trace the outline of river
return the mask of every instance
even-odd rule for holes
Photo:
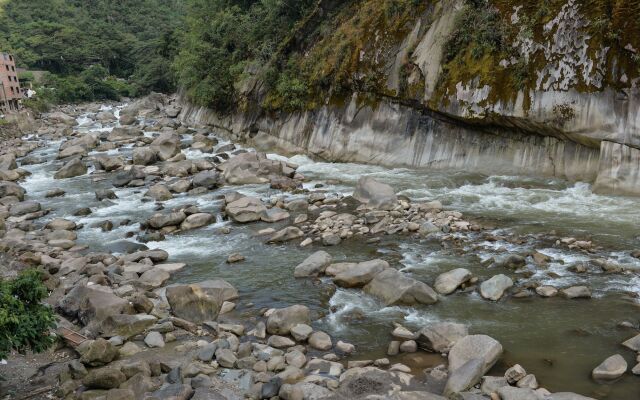
[[[567,269],[575,263],[599,257],[613,260],[631,270],[640,270],[640,260],[630,257],[629,252],[640,248],[640,199],[595,195],[589,184],[514,176],[485,176],[471,173],[382,168],[368,165],[315,162],[302,154],[287,159],[301,167],[297,170],[308,178],[304,188],[334,193],[350,194],[360,176],[369,175],[396,188],[397,192],[414,200],[439,200],[448,209],[464,212],[465,217],[488,227],[490,231],[457,233],[453,240],[442,242],[439,237],[387,236],[375,244],[356,239],[346,240],[339,246],[323,248],[338,261],[361,261],[380,257],[431,286],[438,274],[457,267],[467,268],[482,280],[502,272],[512,277],[520,288],[533,282],[560,287],[585,284],[593,290],[592,300],[532,297],[508,297],[496,303],[483,300],[476,291],[457,292],[428,307],[385,307],[359,290],[331,289],[330,281],[294,280],[293,268],[320,246],[301,248],[295,244],[267,245],[257,234],[258,230],[286,225],[261,223],[238,225],[222,219],[220,194],[233,190],[265,198],[281,194],[264,185],[229,186],[198,196],[181,195],[164,203],[167,209],[184,204],[197,204],[202,211],[217,213],[219,222],[201,229],[167,237],[165,241],[148,243],[147,247],[168,250],[171,262],[186,262],[189,266],[171,279],[176,282],[193,282],[220,277],[232,283],[241,293],[236,315],[250,319],[263,308],[305,304],[318,313],[314,325],[341,339],[354,343],[359,349],[353,360],[384,356],[394,321],[416,329],[432,321],[446,320],[467,324],[471,332],[487,334],[501,341],[506,353],[494,370],[497,374],[516,362],[535,375],[542,386],[552,391],[571,391],[599,398],[622,399],[637,398],[639,378],[628,374],[611,385],[598,385],[590,379],[591,370],[609,356],[620,352],[633,368],[636,356],[619,345],[637,332],[617,327],[622,320],[638,325],[640,318],[640,277],[637,272],[606,274],[594,268],[580,275]],[[78,240],[94,249],[115,251],[132,245],[136,236],[126,240],[127,232],[139,233],[138,223],[153,215],[156,204],[143,197],[145,188],[116,188],[117,200],[98,202],[93,193],[98,188],[113,188],[101,174],[90,174],[57,182],[52,176],[62,163],[55,159],[60,142],[49,142],[33,154],[47,159],[47,163],[23,167],[33,173],[23,185],[31,198],[41,200],[43,207],[51,209],[50,217],[64,217],[84,225]],[[507,252],[529,252],[536,250],[553,258],[546,269],[531,263],[518,272],[490,267],[484,262]],[[593,240],[598,249],[592,254],[555,244],[554,236]],[[404,356],[398,359],[417,369],[441,363],[439,356]],[[78,129],[85,133],[112,129],[81,116]],[[64,197],[44,199],[45,192],[60,186],[68,193]],[[242,253],[247,261],[230,265],[225,262],[230,253]],[[114,222],[114,229],[106,233],[91,224],[107,220]],[[84,217],[72,216],[79,207],[90,207],[94,213]],[[185,149],[188,158],[205,158],[207,154]],[[108,153],[129,155],[129,147]],[[222,226],[231,228],[230,234],[222,232]],[[271,158],[286,158],[271,153]],[[221,139],[219,146],[229,143]]]

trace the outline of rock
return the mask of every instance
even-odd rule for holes
[[[269,316],[267,320],[267,332],[270,334],[286,335],[291,332],[291,328],[299,324],[304,324],[309,325],[310,323],[309,309],[305,306],[301,305],[294,305],[289,307],[273,311]]]
[[[143,132],[139,129],[131,127],[115,127],[107,136],[107,141],[111,142],[130,141],[139,138],[143,136]]]
[[[591,298],[591,292],[589,288],[585,286],[574,286],[567,288],[563,289],[559,292],[566,298],[570,299]]]
[[[370,177],[361,177],[356,186],[353,196],[355,199],[372,208],[378,208],[388,210],[396,206],[397,202],[397,198],[393,189],[391,186],[381,183]]]
[[[335,246],[341,243],[342,240],[339,235],[333,233],[329,233],[327,234],[323,234],[322,237],[322,244],[325,246]]]
[[[13,170],[18,168],[15,155],[13,153],[10,153],[6,154],[0,155],[0,171],[6,171]]]
[[[117,195],[112,191],[114,190],[104,189],[100,189],[95,191],[95,196],[98,201],[101,201],[107,199],[118,199]]]
[[[284,348],[295,346],[295,342],[292,340],[286,337],[277,335],[273,335],[268,338],[267,344],[272,347],[279,349]]]
[[[191,398],[194,391],[190,385],[182,384],[181,383],[164,386],[160,389],[156,391],[152,394],[145,397],[145,400],[187,400]]]
[[[344,354],[349,354],[354,353],[356,349],[355,345],[341,341],[336,342],[336,350]]]
[[[317,251],[308,257],[301,263],[295,267],[294,273],[294,277],[299,278],[303,277],[316,276],[323,274],[326,268],[331,264],[332,260],[331,255],[324,251]]]
[[[155,214],[146,222],[149,226],[155,229],[160,229],[164,227],[171,226],[176,226],[181,224],[187,217],[185,213],[181,211],[165,214]]]
[[[141,165],[145,166],[153,164],[156,162],[156,152],[149,147],[138,147],[133,150],[132,161],[134,165]]]
[[[417,343],[413,340],[408,340],[401,343],[399,348],[401,353],[415,353],[417,350]]]
[[[519,364],[515,364],[515,365],[511,367],[506,371],[504,376],[508,383],[513,385],[523,378],[527,375],[525,369],[521,366]]]
[[[106,365],[118,357],[118,351],[112,343],[102,338],[99,338],[95,340],[85,342],[78,349],[82,355],[80,361],[84,364],[92,367]]]
[[[65,179],[83,175],[87,174],[87,167],[79,158],[75,158],[68,162],[55,173],[54,176],[55,179]]]
[[[53,123],[60,123],[69,126],[74,126],[78,124],[75,118],[68,115],[61,111],[57,111],[46,114],[45,118]]]
[[[91,370],[82,380],[83,385],[90,389],[105,389],[105,390],[117,388],[126,381],[126,376],[117,368],[108,366],[106,367]]]
[[[306,341],[313,331],[312,327],[306,324],[298,324],[292,327],[291,326],[290,332],[291,336],[293,336],[296,341],[302,342]]]
[[[542,297],[553,297],[557,295],[558,291],[559,290],[552,286],[544,285],[546,286],[540,286],[536,288],[536,293]]]
[[[364,287],[365,292],[375,297],[382,299],[387,306],[392,305],[397,305],[432,304],[438,301],[437,293],[426,284],[404,275],[404,274],[392,268],[388,268],[376,275],[373,280]]]
[[[75,286],[58,304],[58,309],[64,314],[73,318],[77,318],[86,325],[92,324],[89,328],[94,329],[108,317],[112,315],[121,314],[129,308],[128,302],[112,293],[83,286]],[[61,268],[65,268],[63,263]]]
[[[188,216],[181,224],[180,227],[181,230],[190,230],[199,228],[210,224],[214,222],[215,218],[212,214],[206,213],[197,213]]]
[[[71,157],[85,157],[88,155],[87,148],[81,145],[72,145],[65,148],[58,153],[57,159],[63,159]],[[16,168],[11,168],[14,169]]]
[[[162,184],[157,184],[150,187],[149,189],[145,194],[146,197],[150,197],[157,201],[164,201],[169,200],[173,198],[172,194],[166,186]]]
[[[36,212],[41,210],[41,205],[39,202],[32,200],[27,200],[11,205],[9,214],[12,216],[20,216]]]
[[[349,288],[362,287],[367,284],[379,273],[390,267],[388,263],[383,260],[378,259],[359,263],[355,266],[339,273],[334,277],[333,281],[336,285]]]
[[[484,368],[483,368],[482,376],[492,367],[502,354],[502,347],[500,343],[494,339],[486,335],[469,335],[457,341],[451,349],[448,356],[449,364],[448,368],[450,372],[454,371],[462,366],[470,360],[475,359],[479,359],[483,361]]]
[[[22,187],[17,184],[13,182],[4,181],[0,181],[0,198],[10,196],[14,196],[20,201],[24,200],[24,198],[26,191]]]
[[[170,274],[163,270],[154,268],[146,271],[140,276],[138,280],[135,284],[140,287],[144,288],[146,290],[152,290],[160,287],[164,285],[170,278]]]
[[[537,389],[539,386],[536,377],[532,374],[528,374],[517,382],[517,387],[522,388]]]
[[[428,351],[432,351],[440,353],[448,352],[455,343],[468,335],[468,330],[466,326],[462,324],[446,322],[436,322],[418,331],[416,340],[420,348]]]
[[[144,341],[147,346],[151,348],[161,348],[165,346],[165,343],[162,334],[158,332],[154,331],[148,333],[145,338]]]
[[[103,170],[109,172],[114,171],[123,167],[124,165],[124,160],[120,157],[96,156],[94,159],[94,163],[96,170]]]
[[[229,349],[218,349],[215,354],[216,360],[221,367],[228,368],[234,368],[236,363],[237,359],[234,353]]]
[[[111,389],[107,394],[105,400],[136,400],[136,396],[134,391],[130,389]]]
[[[557,392],[559,393],[555,393],[551,394],[544,399],[546,400],[595,400],[595,399],[588,397],[569,392]]]
[[[259,199],[252,197],[243,197],[228,204],[227,203],[225,210],[228,216],[236,222],[243,223],[251,222],[260,220],[262,213],[266,211],[266,208]]]
[[[453,292],[464,283],[471,279],[472,275],[471,272],[466,269],[462,268],[458,268],[439,275],[436,279],[434,287],[437,292],[441,294],[449,294]]]
[[[196,174],[193,178],[192,183],[194,187],[202,187],[211,190],[217,188],[222,185],[223,181],[221,175],[216,171],[203,171]]]
[[[480,286],[480,293],[483,298],[495,301],[499,300],[503,296],[505,291],[509,288],[513,286],[513,282],[510,278],[503,274],[499,274],[483,282]]]
[[[163,133],[158,137],[151,143],[150,148],[156,153],[156,157],[161,161],[167,161],[181,152],[180,145],[180,140],[179,136],[173,133],[167,132],[169,133]]]
[[[483,394],[490,395],[498,389],[505,386],[509,386],[509,384],[505,378],[503,377],[483,376],[482,381],[481,390]]]
[[[501,400],[543,400],[543,397],[537,394],[534,390],[530,389],[522,388],[517,388],[509,386],[497,388],[497,393]]]
[[[293,226],[289,226],[273,234],[268,241],[268,243],[281,243],[299,238],[304,235],[303,231],[298,228]]]
[[[139,346],[132,342],[126,342],[118,351],[119,355],[122,357],[129,357],[134,355],[142,351],[142,350]]]
[[[482,359],[474,358],[469,360],[462,365],[451,372],[445,386],[444,393],[445,396],[450,397],[455,394],[465,391],[479,382],[484,373],[484,369],[485,367]]]
[[[629,339],[622,343],[622,345],[636,352],[640,353],[640,333],[632,338]]]
[[[120,336],[127,339],[143,332],[157,321],[156,317],[146,314],[128,315],[130,314],[120,314],[107,317],[102,324],[103,334],[107,336]]]
[[[52,198],[64,196],[66,193],[63,189],[57,188],[56,188],[46,192],[45,197],[46,198]]]
[[[206,321],[214,321],[216,320],[223,302],[227,300],[231,300],[238,297],[236,289],[225,281],[221,280],[215,280],[186,285],[171,285],[166,288],[166,294],[167,300],[171,307],[172,313],[180,318],[196,323],[202,323]]]
[[[292,174],[296,171],[290,168],[283,162],[268,159],[265,154],[261,153],[248,152],[246,153],[238,154],[219,166],[227,183],[233,185],[269,183],[271,175],[279,176]]]
[[[290,214],[286,211],[276,207],[266,210],[261,213],[261,220],[269,223],[273,223],[284,220],[290,217]]]
[[[237,263],[245,260],[245,257],[242,255],[238,253],[234,253],[230,255],[229,255],[226,262],[230,264],[233,263]]]
[[[332,341],[329,335],[324,332],[320,331],[315,331],[309,336],[308,341],[309,345],[313,348],[318,350],[325,351],[332,349]]]
[[[612,356],[611,356],[604,361],[592,371],[592,376],[594,380],[599,381],[605,381],[618,379],[620,377],[626,372],[628,367],[627,363],[621,355],[617,354]]]

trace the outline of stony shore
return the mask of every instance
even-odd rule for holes
[[[443,322],[430,324],[415,332],[399,324],[388,326],[392,337],[385,358],[361,360],[354,345],[312,327],[316,316],[304,305],[262,310],[259,318],[244,319],[232,312],[243,300],[234,286],[219,278],[188,284],[167,284],[175,273],[190,266],[171,261],[165,250],[134,247],[122,253],[97,252],[77,242],[83,228],[71,220],[47,217],[49,211],[19,185],[28,172],[18,166],[45,162],[29,154],[50,140],[63,140],[56,157],[65,164],[53,175],[61,187],[46,196],[64,196],[65,179],[91,174],[95,182],[109,180],[114,188],[138,187],[156,204],[157,213],[146,220],[128,222],[139,225],[138,242],[161,241],[168,236],[214,224],[216,216],[192,205],[166,210],[162,202],[180,195],[193,195],[240,184],[268,184],[281,195],[271,201],[230,191],[223,196],[225,217],[237,224],[288,222],[286,228],[261,230],[264,242],[306,247],[338,245],[353,238],[372,243],[384,236],[448,234],[442,241],[455,240],[456,232],[483,231],[481,224],[466,220],[461,213],[444,209],[438,201],[418,202],[396,194],[393,188],[369,178],[361,178],[352,196],[329,195],[301,189],[305,178],[292,163],[269,159],[262,153],[246,152],[232,143],[221,148],[209,128],[190,128],[178,122],[179,108],[170,98],[154,95],[128,104],[116,115],[95,105],[65,107],[42,116],[36,136],[5,140],[0,147],[0,246],[3,260],[2,275],[8,278],[27,268],[42,269],[50,296],[47,301],[57,311],[60,342],[37,378],[8,395],[19,399],[38,387],[52,385],[40,398],[127,400],[134,399],[355,399],[576,400],[589,398],[571,393],[551,393],[539,385],[535,376],[516,363],[500,376],[487,375],[506,350],[496,339],[471,331],[462,324]],[[569,299],[592,297],[587,286],[560,287],[540,286],[513,291],[514,281],[502,273],[481,282],[469,271],[461,267],[439,275],[432,287],[403,273],[382,259],[361,262],[335,262],[327,252],[309,250],[309,257],[295,267],[294,276],[299,279],[329,279],[337,287],[358,288],[388,305],[429,305],[458,290],[477,290],[486,301],[497,301],[507,295],[564,296]],[[440,353],[447,362],[418,374],[406,365],[390,361],[397,353]],[[629,369],[621,355],[613,355],[592,371],[594,380],[615,381]],[[105,124],[119,124],[112,130],[95,133],[78,133],[76,117],[84,114]],[[183,152],[181,135],[193,138],[188,148],[211,155],[204,160],[191,161]],[[522,255],[508,254],[491,262],[515,269],[525,263]],[[558,238],[558,245],[591,250],[594,244],[572,238]],[[65,330],[78,332],[88,339],[77,345],[62,340]],[[98,200],[115,200],[114,190],[92,188]],[[629,350],[640,353],[640,334],[623,343]],[[106,153],[126,146],[133,146],[131,157]],[[603,260],[599,265],[605,271],[619,272],[619,267]],[[242,263],[243,254],[229,254],[228,263]],[[541,253],[528,255],[542,265],[549,259]],[[99,228],[110,231],[114,225],[107,220]],[[78,205],[77,216],[92,212]],[[632,371],[640,374],[640,363]]]

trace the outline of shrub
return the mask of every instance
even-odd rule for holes
[[[49,348],[54,342],[54,337],[50,335],[50,330],[55,327],[54,315],[50,307],[44,305],[40,302],[47,296],[47,290],[42,281],[42,276],[40,272],[32,269],[24,271],[14,280],[0,280],[0,359],[4,358],[13,350],[23,352],[30,350],[36,352],[42,352]]]

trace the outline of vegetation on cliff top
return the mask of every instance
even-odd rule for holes
[[[154,91],[175,91],[175,82],[171,64],[178,47],[176,32],[182,22],[183,11],[182,0],[124,0],[116,2],[105,0],[7,0],[0,5],[0,49],[14,53],[19,65],[34,70],[43,70],[51,73],[43,84],[53,90],[50,101],[69,102],[117,98],[121,95],[136,95]]]

